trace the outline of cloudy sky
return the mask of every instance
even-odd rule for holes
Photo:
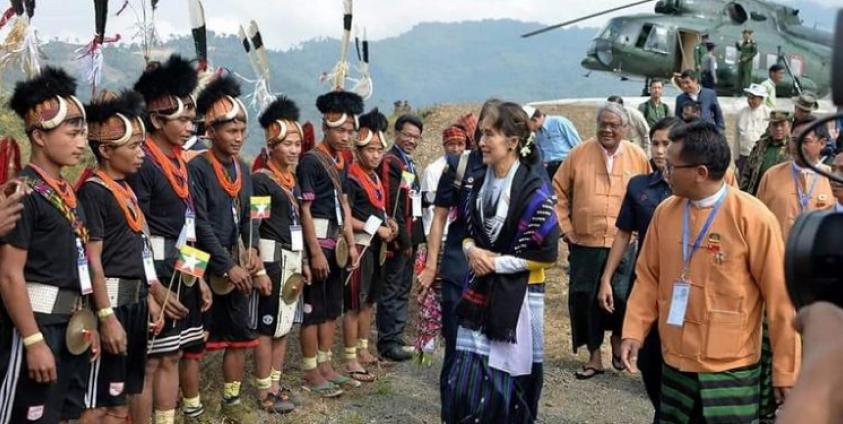
[[[624,0],[354,0],[354,24],[366,27],[370,39],[381,39],[395,36],[408,30],[417,23],[434,21],[449,22],[490,18],[507,18],[552,24],[626,3]],[[208,28],[216,32],[236,33],[238,24],[256,19],[261,28],[267,47],[274,49],[287,49],[301,42],[317,37],[338,37],[341,30],[342,0],[203,0]],[[93,2],[80,0],[39,0],[34,23],[40,31],[43,40],[57,38],[83,41],[93,36]],[[190,31],[186,0],[160,0],[155,24],[163,37]],[[136,22],[131,10],[126,10],[122,15],[109,17],[107,32],[111,34],[117,32],[128,38],[134,32],[130,27]],[[653,2],[616,13],[652,12]],[[598,26],[605,22],[607,16],[588,21],[583,25]],[[110,0],[112,16],[125,0]],[[840,5],[841,0],[812,0],[823,5]],[[141,0],[129,0],[131,4],[139,5]],[[785,5],[790,1],[778,0]]]

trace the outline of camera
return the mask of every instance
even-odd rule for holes
[[[843,309],[843,213],[832,211],[815,211],[800,215],[792,228],[786,244],[785,271],[786,283],[789,295],[797,309],[818,301],[828,301]],[[843,107],[843,9],[837,13],[832,63],[832,99],[835,105]],[[816,128],[829,122],[843,118],[843,114],[839,113],[816,121],[810,128]],[[813,170],[839,184],[843,184],[843,178],[818,169],[813,165],[809,165]],[[801,146],[804,141],[805,130],[797,142]],[[804,158],[801,147],[796,151]]]

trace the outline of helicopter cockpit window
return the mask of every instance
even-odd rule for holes
[[[651,29],[644,45],[645,50],[653,51],[663,53],[669,53],[669,33],[667,28],[659,25],[652,25]]]
[[[641,24],[634,22],[623,22],[615,20],[611,20],[607,25],[598,38],[608,40],[619,44],[626,45],[632,44],[636,41],[641,29]]]

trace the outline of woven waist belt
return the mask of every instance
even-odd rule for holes
[[[106,289],[111,307],[117,307],[137,302],[140,298],[144,282],[138,279],[106,278]]]
[[[29,282],[26,286],[33,313],[50,314],[64,314],[69,315],[81,309],[82,307],[82,297],[78,290],[68,289],[41,283]]]

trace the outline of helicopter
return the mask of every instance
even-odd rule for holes
[[[657,0],[654,13],[621,16],[610,19],[591,42],[581,66],[589,70],[613,73],[626,80],[632,77],[643,77],[645,82],[643,95],[647,95],[649,81],[654,78],[672,80],[673,76],[686,69],[694,69],[694,48],[701,42],[703,34],[708,34],[710,41],[716,44],[714,51],[718,63],[715,89],[719,95],[736,95],[738,51],[735,45],[744,29],[752,29],[758,48],[752,67],[752,82],[760,82],[768,79],[768,70],[774,63],[781,63],[787,70],[785,80],[777,85],[777,97],[793,96],[807,90],[823,97],[830,92],[832,45],[832,33],[804,26],[797,9],[762,0]],[[641,0],[540,29],[521,35],[526,38],[592,18],[654,1]]]

